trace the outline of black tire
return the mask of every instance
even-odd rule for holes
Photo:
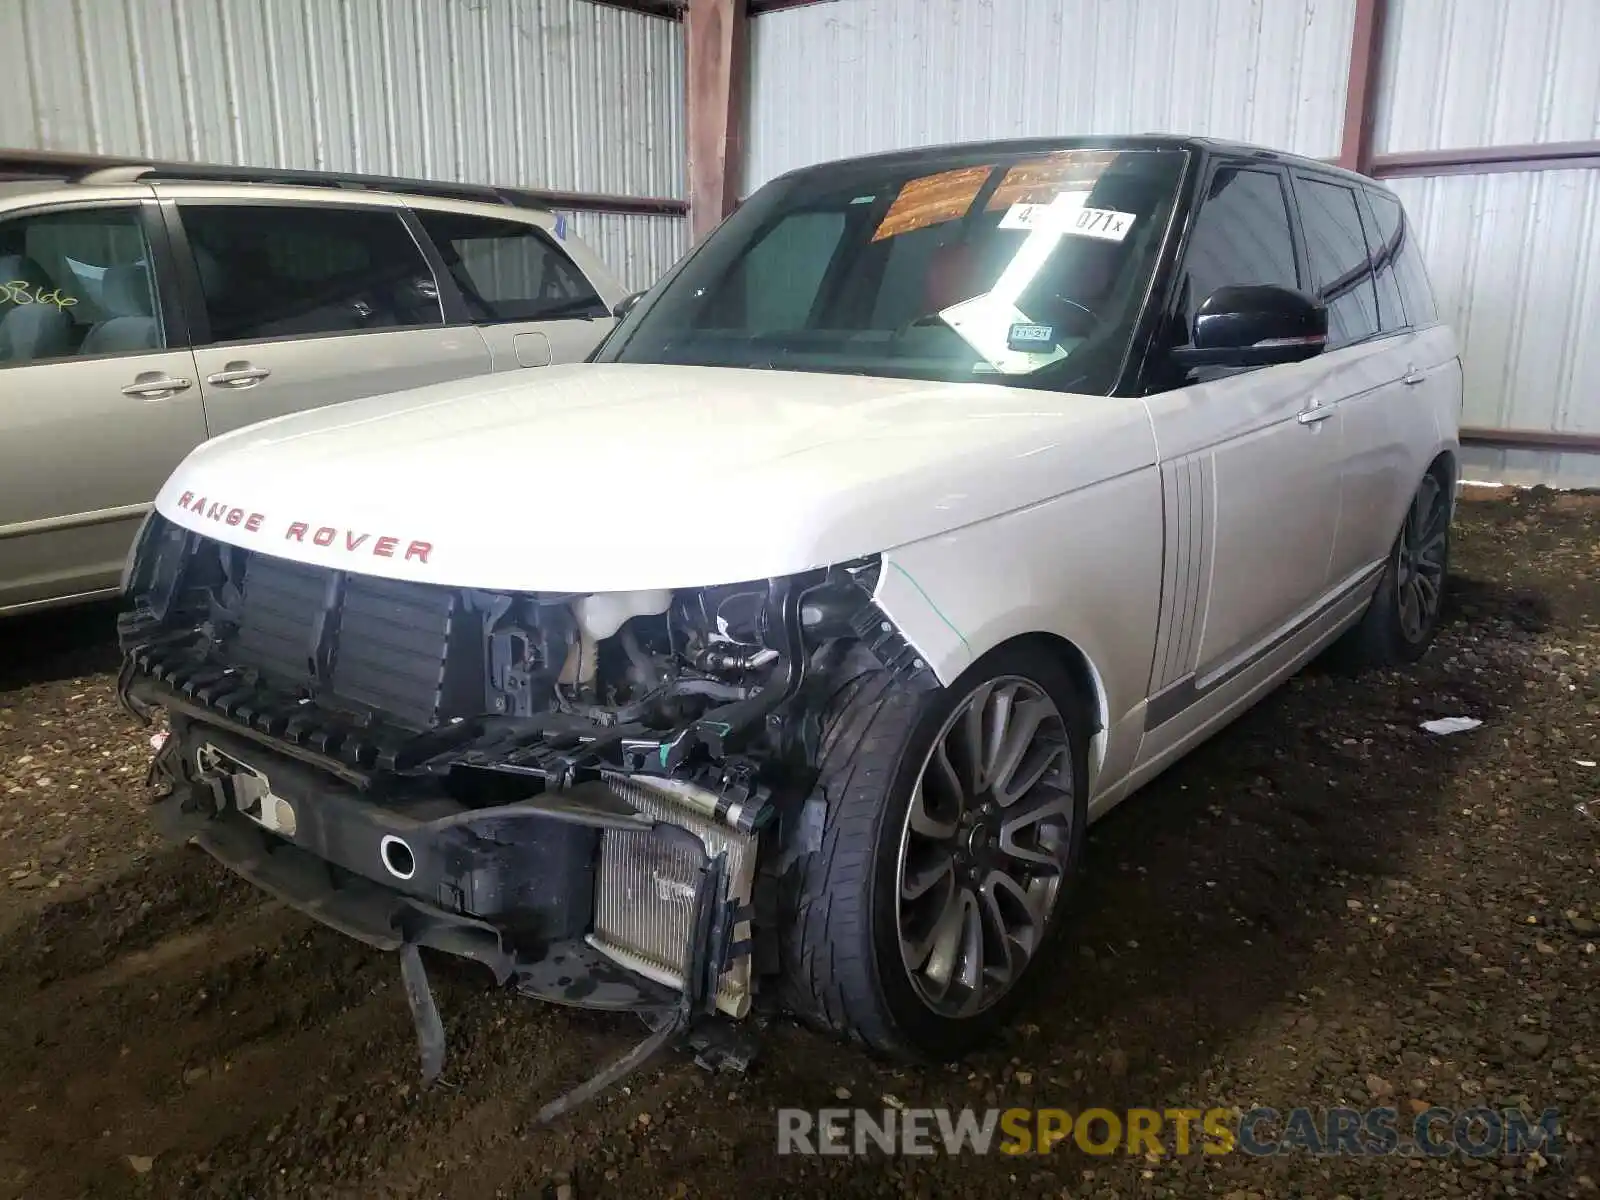
[[[846,673],[823,710],[816,784],[807,805],[820,812],[821,838],[782,857],[791,864],[780,882],[783,1005],[801,1019],[889,1056],[923,1061],[956,1058],[1000,1028],[1049,970],[1066,923],[1061,917],[1079,869],[1086,818],[1088,724],[1085,704],[1069,673],[1044,646],[1013,642],[984,656],[949,688],[917,693],[874,664]],[[941,1015],[925,1005],[903,964],[895,908],[901,833],[914,783],[939,731],[968,695],[986,680],[1020,676],[1038,686],[1056,704],[1065,726],[1072,787],[1072,815],[1063,878],[1032,955],[1009,990],[982,1012],[960,1019]]]
[[[1437,632],[1449,568],[1451,502],[1448,477],[1436,469],[1423,478],[1392,548],[1379,584],[1361,619],[1335,644],[1333,657],[1339,665],[1352,670],[1405,665],[1418,661],[1432,644]],[[1437,598],[1420,627],[1408,627],[1402,615],[1401,591],[1407,571],[1408,543],[1415,541],[1418,521],[1427,522],[1430,518],[1421,509],[1426,507],[1432,497],[1442,504],[1438,566]]]

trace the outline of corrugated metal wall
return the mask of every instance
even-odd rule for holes
[[[1594,0],[1390,0],[1375,132],[1378,152],[1463,148],[1600,138],[1600,5]]]
[[[1463,344],[1467,426],[1542,431],[1600,432],[1600,347],[1594,336],[1600,320],[1600,170],[1569,169],[1390,180],[1416,222],[1444,317],[1454,325]],[[1595,0],[1390,0],[1375,132],[1376,145],[1384,153],[1600,139],[1600,6]],[[1466,470],[1474,477],[1565,486],[1600,486],[1600,455],[1468,448]]]
[[[0,145],[284,167],[344,170],[635,196],[684,197],[684,55],[681,25],[581,0],[0,0],[0,74],[9,84],[0,112]],[[642,287],[672,263],[688,244],[682,219],[580,216],[579,229],[601,228],[604,242],[625,255],[606,257],[628,282]]]
[[[688,222],[685,218],[588,212],[571,213],[575,231],[630,288],[643,289],[652,284],[689,248]]]
[[[760,16],[753,24],[751,100],[745,191],[792,167],[876,150],[981,138],[1086,133],[1176,132],[1237,138],[1320,156],[1337,153],[1341,129],[1355,0],[844,0]]]

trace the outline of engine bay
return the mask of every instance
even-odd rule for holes
[[[141,537],[127,588],[130,605],[119,626],[130,685],[142,678],[165,686],[200,719],[222,718],[271,739],[274,746],[363,787],[381,775],[446,774],[460,767],[524,776],[554,787],[571,786],[604,770],[691,779],[746,805],[779,780],[805,725],[797,698],[833,643],[865,643],[883,664],[932,684],[932,674],[872,601],[880,564],[876,557],[785,577],[688,589],[589,594],[507,593],[406,582],[310,566],[209,539],[157,518]],[[136,708],[141,702],[131,686],[123,692]]]

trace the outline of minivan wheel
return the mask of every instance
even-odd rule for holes
[[[1429,472],[1418,486],[1378,587],[1363,617],[1340,641],[1341,658],[1354,667],[1415,663],[1426,652],[1437,632],[1448,573],[1451,507],[1447,485],[1437,472]]]
[[[811,1022],[898,1057],[954,1058],[1001,1026],[1044,973],[1063,926],[1060,914],[1079,868],[1085,827],[1088,728],[1081,700],[1069,674],[1043,648],[1013,644],[989,653],[948,688],[920,694],[876,666],[852,676],[831,699],[824,714],[815,788],[808,803],[820,820],[820,843],[797,854],[784,881],[784,991],[787,1007]]]

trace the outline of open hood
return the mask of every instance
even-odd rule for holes
[[[168,519],[216,539],[295,561],[399,579],[509,591],[591,592],[700,586],[788,574],[926,539],[1151,464],[1156,454],[1145,409],[1138,401],[979,385],[760,370],[615,364],[578,364],[459,381],[282,417],[217,438],[194,451],[163,488],[156,506]]]

